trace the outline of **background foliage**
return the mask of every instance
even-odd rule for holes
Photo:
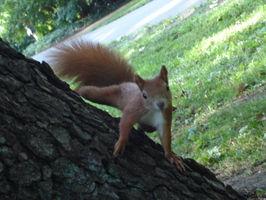
[[[84,25],[88,25],[129,1],[130,0],[118,0],[114,1],[110,0],[37,0],[0,0],[1,7],[0,8],[0,35],[3,39],[11,44],[13,48],[19,51],[22,51],[31,43],[35,42],[36,38],[40,39],[44,36],[57,30],[56,36],[61,37],[72,33],[77,30],[77,27]],[[57,33],[59,28],[63,30],[63,32]]]

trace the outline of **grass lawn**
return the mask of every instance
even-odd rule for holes
[[[210,10],[211,3],[190,11],[191,17],[182,16],[172,20],[166,20],[155,26],[146,26],[143,30],[125,37],[118,41],[109,44],[124,55],[133,65],[138,73],[145,78],[153,77],[164,63],[168,69],[171,89],[174,98],[173,103],[176,109],[173,113],[172,141],[173,151],[185,157],[193,158],[202,164],[214,169],[218,168],[231,173],[241,170],[249,170],[258,165],[263,165],[265,170],[266,140],[266,16],[266,5],[265,0],[233,0],[224,2]],[[157,140],[157,134],[149,134],[153,139]]]

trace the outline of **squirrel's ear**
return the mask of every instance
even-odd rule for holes
[[[167,74],[168,74],[166,67],[163,65],[162,64],[161,70],[159,76],[162,80],[164,80],[168,85],[168,78]]]
[[[142,91],[145,83],[145,80],[140,77],[139,75],[135,74],[135,83],[137,84],[141,91]]]

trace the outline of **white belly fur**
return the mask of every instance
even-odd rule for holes
[[[150,126],[155,127],[161,136],[163,135],[163,125],[164,121],[162,113],[163,112],[157,111],[151,110],[153,111],[150,111],[145,115],[141,118],[139,122],[142,124],[145,124]]]

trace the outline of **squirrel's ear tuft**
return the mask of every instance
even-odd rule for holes
[[[168,85],[168,78],[167,74],[168,74],[166,67],[163,65],[162,64],[161,70],[159,76],[162,80],[164,80]]]
[[[140,77],[140,76],[136,74],[135,77],[135,83],[137,84],[141,91],[142,91],[145,83],[145,80]]]

